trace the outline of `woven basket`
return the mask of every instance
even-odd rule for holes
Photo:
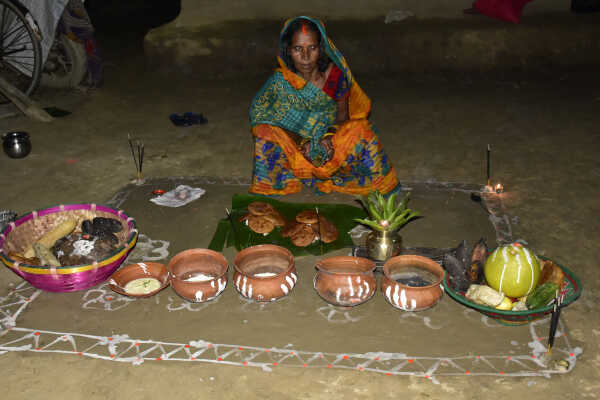
[[[532,310],[519,311],[499,310],[474,303],[465,297],[465,293],[454,290],[450,285],[448,273],[442,283],[445,290],[453,299],[466,306],[476,310],[503,325],[511,326],[518,325],[523,325],[544,317],[553,312],[553,305],[548,305]],[[573,272],[564,266],[559,264],[547,257],[539,256],[539,258],[552,261],[562,269],[565,280],[560,291],[566,295],[562,305],[563,308],[577,300],[581,296],[582,287],[580,282]]]
[[[113,272],[120,266],[136,243],[138,235],[134,219],[126,215],[123,211],[104,206],[93,204],[69,204],[33,211],[10,223],[0,234],[0,259],[14,272],[35,287],[46,291],[57,292],[67,292],[83,290],[98,284],[108,279]],[[119,220],[123,227],[122,231],[115,234],[119,240],[117,249],[107,257],[91,264],[83,265],[57,267],[45,266],[37,266],[20,263],[7,255],[14,252],[22,254],[27,246],[33,243],[46,233],[61,223],[72,218],[77,219],[77,226],[80,227],[83,220],[96,218],[95,217],[113,218]]]

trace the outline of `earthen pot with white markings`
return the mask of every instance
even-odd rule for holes
[[[241,295],[248,299],[261,302],[268,302],[276,300],[289,294],[295,286],[298,278],[292,253],[285,248],[276,245],[264,244],[246,248],[239,252],[234,259],[234,272],[233,281],[236,288]]]
[[[207,249],[195,248],[197,249],[189,249],[179,253],[172,258],[168,265],[171,276],[171,285],[174,291],[180,296],[189,301],[197,303],[213,300],[221,294],[226,287],[228,278],[227,272],[228,268],[228,263],[224,256],[220,253]]]
[[[364,303],[372,297],[377,287],[377,282],[373,272],[376,267],[375,262],[366,258],[347,256],[336,256],[319,260],[316,265],[317,272],[314,279],[314,288],[320,296],[326,301],[337,306],[355,306]]]
[[[381,289],[386,300],[394,307],[406,311],[421,311],[432,307],[439,302],[443,294],[442,281],[444,277],[444,271],[442,267],[433,260],[426,257],[414,255],[402,255],[393,257],[386,261],[383,268],[383,277],[381,283]]]

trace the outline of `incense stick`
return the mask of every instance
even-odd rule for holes
[[[142,181],[142,173],[144,150],[144,144],[139,140],[135,140],[135,145],[132,139],[130,134],[128,134],[128,140],[132,156],[136,169],[137,181],[140,182]],[[135,156],[137,152],[137,157]]]
[[[560,316],[560,312],[562,307],[562,303],[564,299],[564,294],[560,296],[557,289],[557,293],[555,297],[553,309],[551,318],[550,331],[548,339],[548,352],[551,356],[552,352],[552,347],[554,343],[554,339],[556,332]]]
[[[487,146],[487,186],[489,187],[491,183],[490,174],[490,156],[491,148],[489,143]]]

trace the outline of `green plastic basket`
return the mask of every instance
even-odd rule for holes
[[[465,293],[454,290],[450,287],[449,276],[448,273],[442,283],[446,293],[455,300],[463,305],[476,310],[504,325],[512,326],[526,324],[541,318],[548,314],[552,313],[553,308],[552,304],[534,310],[518,311],[513,311],[501,310],[477,304],[471,301],[465,297]],[[580,282],[573,272],[564,266],[559,264],[547,257],[539,256],[540,259],[552,261],[562,269],[565,279],[561,291],[565,296],[562,307],[564,308],[578,299],[581,295],[582,287]]]

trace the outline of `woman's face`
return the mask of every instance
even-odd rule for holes
[[[290,49],[290,54],[295,67],[298,72],[302,74],[307,74],[312,72],[318,68],[318,63],[320,48],[317,34],[311,30],[303,27],[292,36],[292,38]]]

